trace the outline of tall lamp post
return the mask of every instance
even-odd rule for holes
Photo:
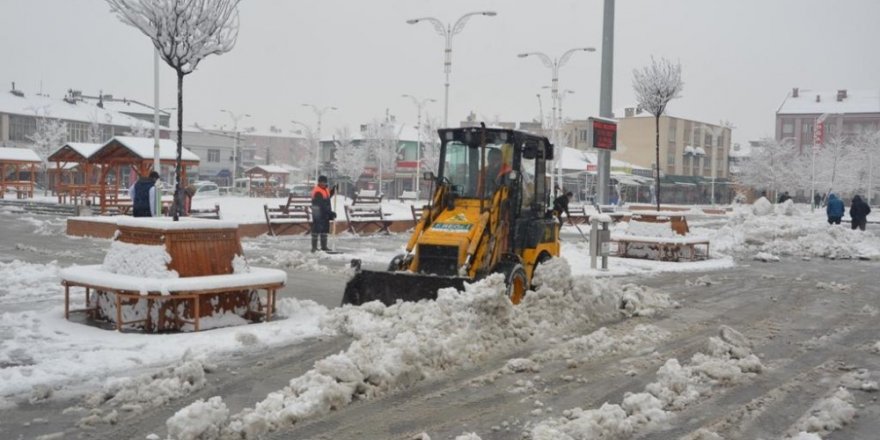
[[[417,144],[416,148],[417,152],[416,163],[415,184],[414,188],[417,194],[417,197],[420,196],[420,184],[421,162],[421,120],[422,110],[426,103],[431,102],[436,102],[436,100],[431,98],[427,98],[420,100],[412,95],[404,94],[401,96],[405,98],[410,98],[417,108]]]
[[[426,21],[432,24],[439,35],[445,39],[445,59],[444,63],[445,81],[444,120],[444,127],[448,127],[448,110],[450,77],[451,69],[452,37],[462,31],[470,17],[477,15],[492,17],[498,14],[494,11],[479,11],[467,13],[462,16],[452,24],[445,24],[439,19],[432,17],[425,17],[407,20],[406,23],[411,24],[415,24],[422,21]]]
[[[315,176],[314,176],[316,184],[319,176],[319,170],[321,133],[321,127],[323,114],[330,110],[338,110],[338,108],[331,106],[323,107],[319,107],[312,104],[302,104],[302,106],[311,108],[317,117],[316,141],[315,160]]]
[[[219,111],[229,114],[233,121],[233,128],[234,138],[232,162],[232,173],[231,186],[234,187],[237,176],[238,162],[238,147],[239,139],[238,124],[240,120],[246,117],[251,117],[251,114],[236,114],[226,109],[222,109]]]
[[[595,52],[595,48],[591,47],[570,48],[559,57],[554,59],[542,52],[533,52],[521,53],[516,56],[523,58],[531,56],[536,56],[542,61],[544,65],[550,69],[552,73],[551,94],[553,104],[552,122],[551,131],[554,144],[558,144],[558,128],[559,122],[557,118],[556,108],[559,101],[559,94],[558,83],[559,69],[566,64],[572,55],[576,52],[582,51],[587,52]],[[551,173],[551,185],[554,189],[554,195],[556,190],[555,173]],[[554,157],[554,170],[560,161]]]

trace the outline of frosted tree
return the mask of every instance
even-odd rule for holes
[[[355,144],[349,129],[346,127],[336,131],[334,138],[335,149],[334,156],[334,165],[339,176],[348,178],[353,187],[364,170],[368,154],[368,149],[364,146]]]
[[[655,186],[657,210],[659,211],[661,202],[660,191],[660,177],[659,118],[665,111],[668,104],[671,100],[679,97],[684,84],[681,78],[681,65],[662,58],[658,61],[652,57],[651,65],[633,71],[633,87],[639,107],[651,114],[655,117],[655,146],[656,150],[655,167]]]
[[[305,130],[298,129],[292,131],[293,134],[300,135],[304,138],[302,143],[299,143],[292,153],[292,157],[295,163],[302,164],[301,167],[305,171],[304,176],[315,176],[308,171],[314,172],[313,168],[317,152],[315,146],[319,144],[316,132],[310,128],[304,126]]]
[[[150,138],[154,136],[153,127],[146,125],[143,121],[137,120],[133,125],[129,126],[129,131],[125,132],[126,136],[145,138]]]
[[[48,156],[63,145],[67,141],[68,135],[68,129],[67,124],[59,119],[49,117],[47,111],[33,110],[37,116],[36,123],[36,130],[33,135],[26,136],[33,144],[32,148],[41,160],[42,181],[44,189],[48,188],[46,172],[48,165]]]
[[[856,191],[860,184],[859,161],[860,157],[857,149],[850,140],[842,136],[833,136],[817,149],[815,160],[817,164],[822,164],[816,166],[816,178],[817,186],[826,190],[826,195],[833,192],[842,193],[840,192],[850,193]]]
[[[775,200],[775,193],[784,188],[791,189],[794,171],[791,165],[792,158],[796,155],[795,148],[792,143],[787,141],[779,142],[770,138],[765,138],[760,141],[757,146],[753,147],[750,156],[744,161],[737,179],[741,185],[769,191],[768,196],[771,200]]]
[[[869,204],[874,194],[875,181],[878,175],[878,169],[880,165],[880,157],[876,157],[880,151],[880,130],[862,130],[853,140],[855,169],[862,184],[857,188],[857,192],[866,196]]]
[[[378,181],[380,194],[382,191],[382,180],[384,176],[384,172],[395,167],[397,159],[397,154],[399,147],[399,133],[394,124],[387,121],[374,120],[366,126],[365,143],[378,169]]]
[[[437,131],[440,126],[440,120],[437,118],[433,118],[426,116],[421,128],[422,149],[421,154],[421,166],[420,173],[422,170],[431,171],[437,174],[439,166],[440,152],[440,139]]]
[[[134,27],[151,39],[160,56],[177,73],[177,99],[178,139],[175,175],[176,183],[175,194],[180,191],[183,121],[183,77],[193,72],[204,58],[212,54],[220,55],[229,51],[234,47],[237,38],[239,25],[237,6],[240,0],[107,0],[112,12],[124,23]],[[174,220],[178,221],[178,212],[174,209]]]

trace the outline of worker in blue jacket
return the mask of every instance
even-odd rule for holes
[[[840,224],[843,214],[844,216],[845,207],[843,201],[836,196],[834,193],[829,194],[827,205],[826,208],[826,212],[829,224]]]

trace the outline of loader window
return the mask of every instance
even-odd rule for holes
[[[478,198],[481,192],[480,183],[481,165],[485,166],[485,197],[489,198],[497,187],[503,174],[511,170],[512,154],[512,147],[508,144],[486,144],[486,156],[481,163],[480,158],[481,147],[473,147],[457,142],[449,142],[446,146],[446,153],[444,171],[444,177],[449,180],[454,193],[459,197],[468,198]]]

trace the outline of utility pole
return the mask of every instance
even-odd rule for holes
[[[600,117],[613,118],[612,105],[613,63],[614,31],[614,0],[604,0],[602,55],[600,97]],[[611,151],[599,149],[597,153],[598,169],[598,197],[600,205],[608,204],[609,199],[610,169]],[[659,163],[655,172],[659,173]]]
[[[159,115],[159,54],[158,49],[154,48],[154,113],[153,117],[154,127],[154,146],[153,157],[154,161],[153,168],[156,172],[161,174],[160,146]],[[161,188],[156,187],[155,190],[155,198],[154,202],[156,216],[161,216]]]

